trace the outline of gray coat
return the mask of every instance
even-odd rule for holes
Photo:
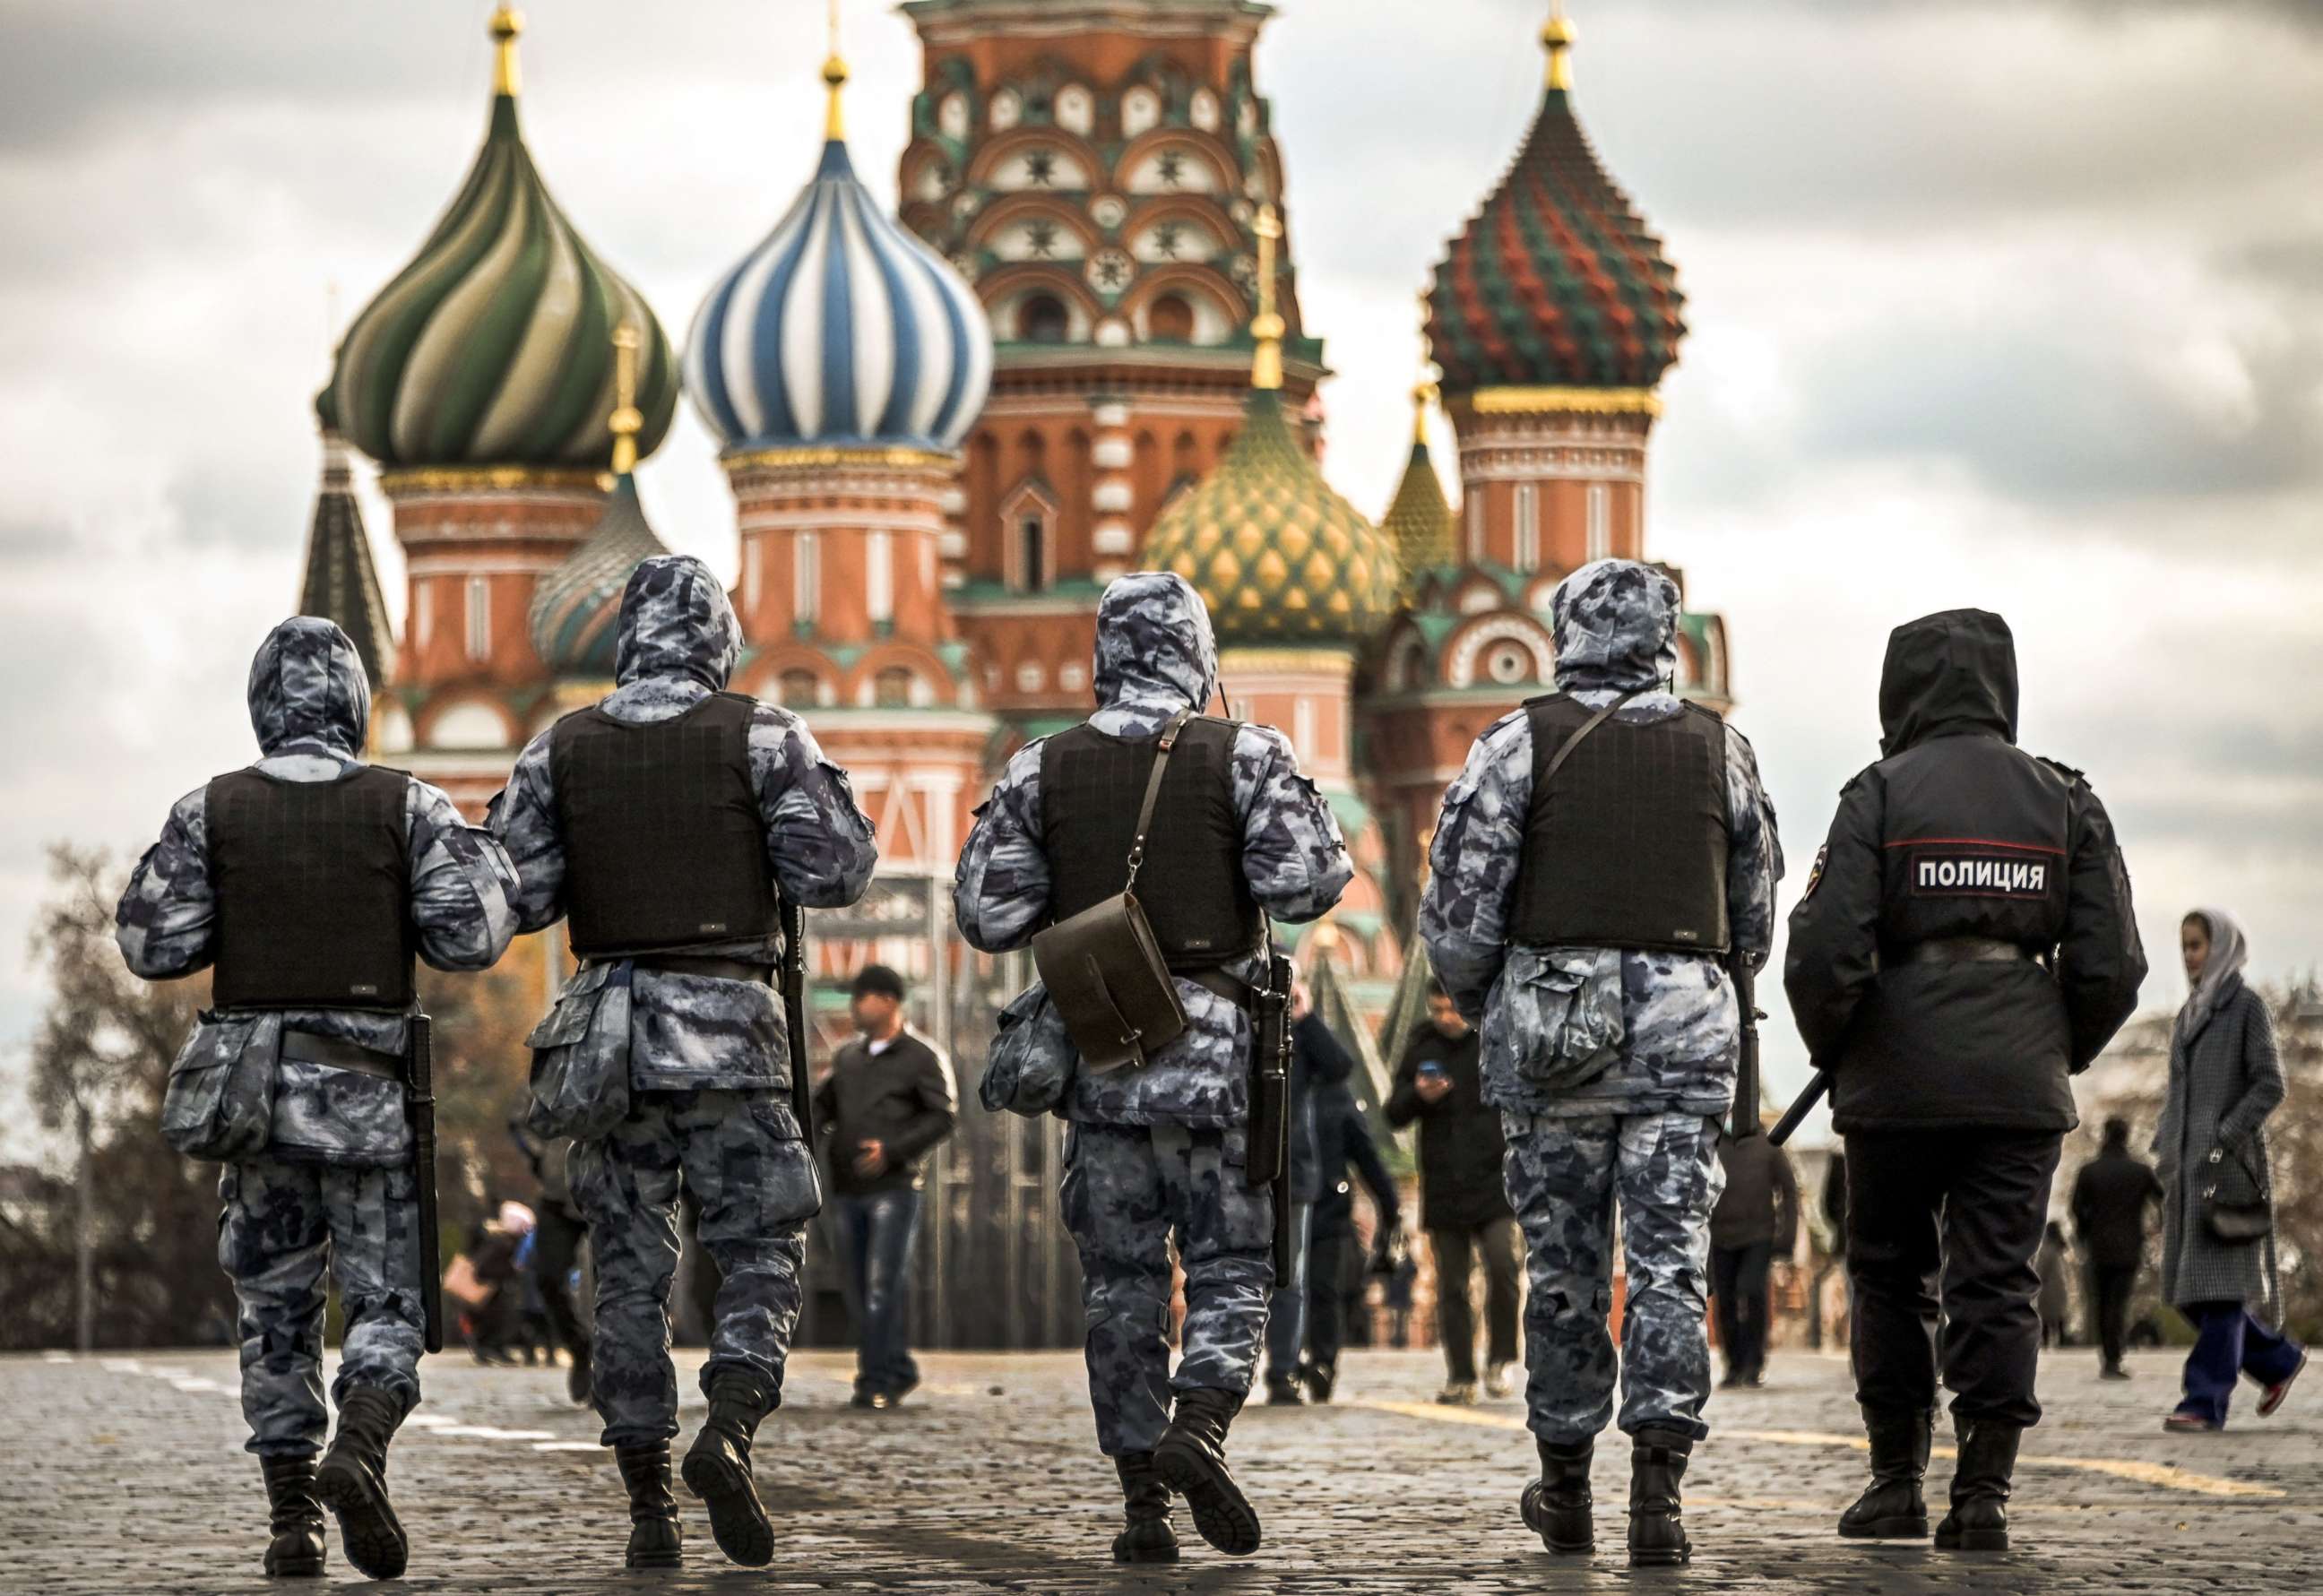
[[[2173,1038],[2164,1108],[2153,1146],[2164,1185],[2162,1292],[2179,1307],[2205,1301],[2256,1303],[2269,1297],[2262,1266],[2272,1238],[2228,1245],[2212,1237],[2202,1224],[2199,1190],[2208,1153],[2215,1147],[2245,1148],[2263,1178],[2267,1168],[2263,1123],[2282,1099],[2285,1089],[2271,1016],[2263,998],[2237,978],[2206,1021],[2190,1035]]]

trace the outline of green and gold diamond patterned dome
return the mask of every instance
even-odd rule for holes
[[[1394,553],[1382,535],[1328,484],[1292,436],[1277,391],[1261,388],[1251,394],[1241,433],[1216,469],[1171,504],[1151,531],[1143,554],[1146,568],[1172,570],[1192,583],[1207,601],[1221,647],[1356,643],[1383,622],[1394,608],[1400,573]]]
[[[1281,320],[1273,308],[1272,244],[1280,229],[1270,210],[1260,218],[1260,311],[1252,326],[1259,345],[1241,433],[1212,472],[1170,504],[1148,535],[1142,557],[1146,568],[1176,572],[1205,598],[1220,647],[1357,645],[1387,619],[1396,607],[1400,573],[1392,544],[1331,486],[1295,437],[1280,399]]]

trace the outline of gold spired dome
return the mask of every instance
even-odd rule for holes
[[[1355,645],[1374,630],[1394,610],[1400,574],[1392,546],[1367,519],[1330,487],[1298,443],[1281,401],[1282,321],[1275,310],[1273,259],[1281,225],[1269,206],[1259,216],[1259,309],[1252,326],[1258,344],[1242,431],[1215,469],[1168,507],[1147,537],[1142,561],[1148,569],[1171,570],[1187,579],[1204,598],[1220,646]]]

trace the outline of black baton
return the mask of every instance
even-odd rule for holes
[[[803,908],[786,897],[780,909],[784,942],[781,973],[781,995],[790,1052],[791,1090],[794,1114],[811,1149],[813,1142],[813,1092],[809,1070],[808,1041],[804,1011],[805,960]]]
[[[1771,1144],[1777,1147],[1784,1145],[1796,1131],[1814,1107],[1827,1093],[1831,1084],[1829,1071],[1817,1069],[1809,1084],[1794,1101],[1768,1135]]]

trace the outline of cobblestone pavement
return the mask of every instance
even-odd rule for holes
[[[1105,1555],[1117,1512],[1110,1471],[1095,1454],[1078,1360],[1065,1355],[932,1355],[920,1396],[892,1415],[850,1410],[844,1356],[801,1354],[785,1408],[769,1419],[758,1456],[783,1539],[772,1568],[737,1571],[720,1560],[697,1505],[684,1496],[691,1565],[681,1576],[624,1576],[618,1565],[627,1529],[622,1491],[591,1417],[562,1401],[563,1371],[482,1369],[460,1353],[426,1363],[427,1399],[399,1442],[390,1475],[415,1544],[410,1578],[393,1588],[502,1592],[626,1589],[1299,1592],[1593,1591],[1637,1586],[1780,1592],[2313,1591],[2323,1534],[2323,1387],[2301,1390],[2274,1420],[2242,1417],[2223,1437],[2167,1436],[2158,1422],[2175,1393],[2175,1364],[2160,1354],[2136,1360],[2134,1383],[2099,1383],[2092,1353],[2057,1354],[2042,1373],[2050,1419],[2027,1440],[2014,1521],[2023,1550],[1996,1556],[1940,1555],[1918,1545],[1874,1550],[1836,1541],[1830,1527],[1862,1469],[1844,1364],[1812,1354],[1778,1355],[1764,1390],[1719,1395],[1686,1491],[1697,1559],[1689,1570],[1631,1573],[1621,1560],[1626,1454],[1608,1446],[1597,1466],[1601,1554],[1593,1562],[1552,1561],[1518,1523],[1515,1499],[1535,1460],[1515,1401],[1449,1410],[1428,1403],[1441,1369],[1430,1354],[1350,1353],[1339,1404],[1320,1409],[1251,1408],[1235,1430],[1234,1451],[1266,1523],[1266,1547],[1254,1560],[1226,1560],[1194,1543],[1176,1570],[1123,1573]],[[256,1463],[244,1454],[231,1353],[206,1352],[87,1358],[0,1357],[0,1589],[86,1592],[257,1591],[265,1519]],[[359,1584],[333,1537],[331,1581]],[[700,1411],[688,1378],[688,1437]]]

